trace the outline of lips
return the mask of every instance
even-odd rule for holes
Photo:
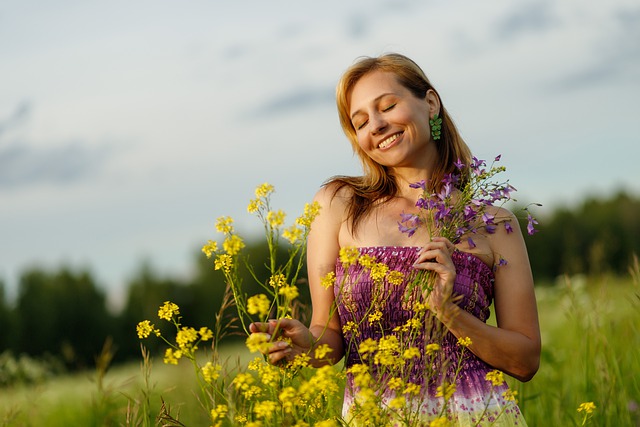
[[[377,148],[382,149],[384,149],[388,147],[392,144],[400,137],[402,133],[401,132],[392,135],[388,137],[379,143]]]

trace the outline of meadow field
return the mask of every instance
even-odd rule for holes
[[[583,425],[585,415],[576,411],[581,403],[594,402],[595,409],[585,424],[597,426],[640,426],[640,288],[636,271],[627,277],[584,277],[560,278],[557,283],[540,285],[536,288],[543,342],[542,360],[539,372],[532,381],[523,384],[511,379],[509,383],[518,393],[519,404],[530,426],[568,426]],[[156,355],[146,365],[140,362],[61,377],[35,385],[16,386],[0,389],[0,426],[139,426],[164,425],[156,419],[163,404],[186,426],[209,426],[212,422],[200,405],[193,367],[185,360],[176,366],[162,364],[162,355]],[[231,366],[246,364],[252,357],[242,344],[227,345],[222,351]],[[100,364],[107,367],[108,355]]]

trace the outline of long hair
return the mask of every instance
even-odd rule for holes
[[[471,153],[445,108],[439,95],[423,71],[414,61],[403,55],[394,52],[377,57],[363,57],[345,71],[336,87],[336,100],[340,123],[354,150],[360,159],[363,167],[363,176],[357,177],[338,176],[330,178],[324,185],[332,185],[336,192],[345,187],[350,187],[352,196],[348,213],[348,220],[352,232],[356,233],[359,222],[370,213],[375,204],[388,202],[399,193],[396,181],[387,168],[372,160],[359,146],[357,136],[350,117],[350,98],[354,87],[361,78],[371,72],[378,71],[393,73],[400,84],[406,88],[417,98],[424,99],[429,88],[435,92],[440,102],[440,116],[442,120],[441,138],[436,142],[438,157],[437,165],[427,183],[428,187],[431,191],[438,191],[445,175],[456,171],[455,161],[459,160],[468,166],[471,160]],[[463,175],[460,184],[466,182],[467,176]]]

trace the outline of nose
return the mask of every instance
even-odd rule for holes
[[[387,128],[388,124],[387,122],[382,115],[378,114],[373,114],[375,115],[371,115],[369,119],[371,128],[371,133],[373,134],[377,134],[381,133]]]

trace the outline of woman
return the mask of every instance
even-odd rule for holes
[[[347,325],[368,323],[356,317],[368,311],[376,285],[365,272],[344,268],[338,261],[341,249],[352,248],[409,275],[419,270],[434,271],[435,281],[432,292],[424,294],[429,311],[440,321],[424,327],[419,336],[423,343],[432,342],[436,324],[444,326],[441,352],[448,360],[428,358],[424,345],[407,381],[424,387],[417,397],[409,398],[407,405],[421,420],[430,421],[441,415],[460,425],[474,425],[479,421],[501,425],[526,425],[505,384],[490,379],[496,369],[522,381],[530,381],[539,367],[540,337],[532,275],[524,242],[518,226],[475,232],[473,240],[461,239],[455,244],[441,237],[430,237],[424,228],[411,235],[397,231],[401,214],[417,213],[416,202],[424,190],[409,185],[424,180],[432,191],[439,191],[444,176],[455,171],[456,163],[471,164],[470,151],[458,133],[439,96],[419,67],[406,57],[396,54],[361,59],[345,72],[337,86],[337,103],[342,127],[363,164],[363,177],[335,177],[314,196],[322,208],[309,233],[307,262],[313,309],[309,328],[293,318],[276,322],[252,325],[252,331],[277,335],[268,356],[272,364],[304,352],[313,356],[312,349],[325,343],[333,350],[328,360],[313,360],[315,366],[339,362],[346,354],[347,378],[344,418],[357,417],[359,385],[351,368],[364,362],[360,344],[368,338],[378,339],[393,334],[412,314],[403,305],[402,290],[395,288],[384,295],[380,318],[355,333],[344,329]],[[392,398],[402,392],[378,389],[381,405],[393,413]],[[503,208],[489,207],[489,214],[517,225],[515,217]],[[485,324],[492,296],[494,300],[497,326]],[[320,282],[331,272],[337,272],[338,282],[327,288]],[[443,370],[440,374],[422,378],[420,373],[437,365]],[[434,125],[439,117],[442,121],[441,129]],[[463,351],[457,343],[459,338],[465,343]],[[447,384],[456,384],[448,389],[442,388]]]

